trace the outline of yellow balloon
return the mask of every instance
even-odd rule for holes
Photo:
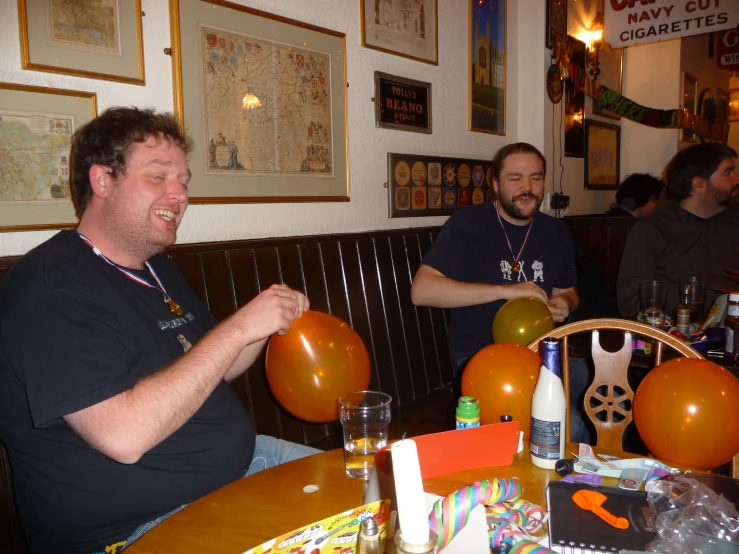
[[[546,304],[534,297],[526,297],[509,300],[499,309],[492,322],[492,338],[495,343],[514,343],[525,346],[552,330],[555,326],[552,315]]]

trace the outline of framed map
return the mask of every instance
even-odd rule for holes
[[[175,112],[196,145],[188,163],[194,176],[189,187],[190,202],[196,203],[348,201],[347,108],[345,38],[343,34],[220,0],[170,0]]]
[[[361,14],[362,46],[438,66],[438,7],[437,0],[361,0]]]
[[[27,69],[145,85],[141,0],[18,0],[18,6],[20,27],[22,68]]]
[[[21,231],[39,229],[56,229],[74,227],[77,222],[70,195],[69,180],[70,163],[69,156],[72,134],[80,126],[97,116],[96,94],[92,93],[0,83],[0,231]]]

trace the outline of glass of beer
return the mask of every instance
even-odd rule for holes
[[[679,279],[679,296],[678,298],[679,306],[689,309],[691,313],[690,322],[699,326],[703,326],[706,309],[706,287],[703,277],[693,276]]]
[[[390,395],[381,392],[369,391],[360,391],[347,394],[339,398],[340,410],[340,420],[343,426],[344,442],[344,453],[346,472],[351,477],[367,479],[374,462],[374,457],[377,451],[387,445],[388,439],[388,429],[391,418],[390,406],[392,399]]]
[[[664,311],[665,301],[665,288],[662,282],[655,280],[645,280],[640,282],[640,309],[643,322],[654,326],[663,326],[665,323],[665,315]]]

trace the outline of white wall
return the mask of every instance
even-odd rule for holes
[[[519,57],[517,49],[526,46],[539,52],[543,49],[544,5],[536,0],[508,1],[508,104],[507,137],[468,132],[467,107],[468,50],[468,0],[439,0],[439,66],[433,66],[361,47],[359,0],[235,0],[244,5],[347,33],[347,55],[351,203],[191,205],[179,231],[179,242],[192,242],[342,232],[441,224],[445,217],[389,219],[387,215],[386,156],[388,151],[490,159],[499,146],[515,140],[527,121],[541,121],[541,116],[529,110],[531,104],[542,103],[543,86],[538,82],[539,93],[525,93],[520,104],[517,95],[520,63],[526,69],[529,60]],[[147,85],[143,87],[82,78],[21,70],[16,0],[0,0],[0,81],[97,92],[99,111],[114,105],[151,106],[160,110],[172,110],[172,79],[170,58],[162,53],[169,44],[168,2],[164,0],[143,0],[144,19],[143,24]],[[375,128],[373,112],[373,74],[376,70],[433,83],[433,135],[424,135]],[[27,232],[23,233],[0,233],[0,255],[21,254],[48,238],[54,232]],[[539,37],[529,42],[527,36]]]
[[[674,109],[680,106],[680,63],[681,41],[678,39],[630,47],[625,50],[623,87],[625,96],[637,103],[651,108],[664,109]],[[677,151],[679,130],[657,129],[622,119],[621,150],[622,155],[621,172],[623,178],[632,173],[650,173],[656,176],[660,176],[665,165]]]

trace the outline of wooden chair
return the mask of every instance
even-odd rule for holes
[[[607,448],[621,450],[623,434],[632,419],[634,393],[628,383],[627,372],[631,358],[633,337],[637,334],[657,340],[655,351],[655,365],[661,364],[665,344],[683,356],[689,358],[704,358],[700,354],[683,342],[665,332],[648,325],[623,319],[591,319],[568,324],[555,329],[529,345],[529,349],[538,352],[539,343],[546,338],[562,339],[562,366],[564,385],[566,396],[569,400],[570,388],[569,336],[592,330],[591,353],[595,368],[594,380],[585,393],[585,410],[597,433],[597,445]],[[600,343],[600,330],[616,330],[624,332],[624,345],[619,351],[611,353],[603,349]],[[569,417],[566,427],[566,441],[571,442]]]

